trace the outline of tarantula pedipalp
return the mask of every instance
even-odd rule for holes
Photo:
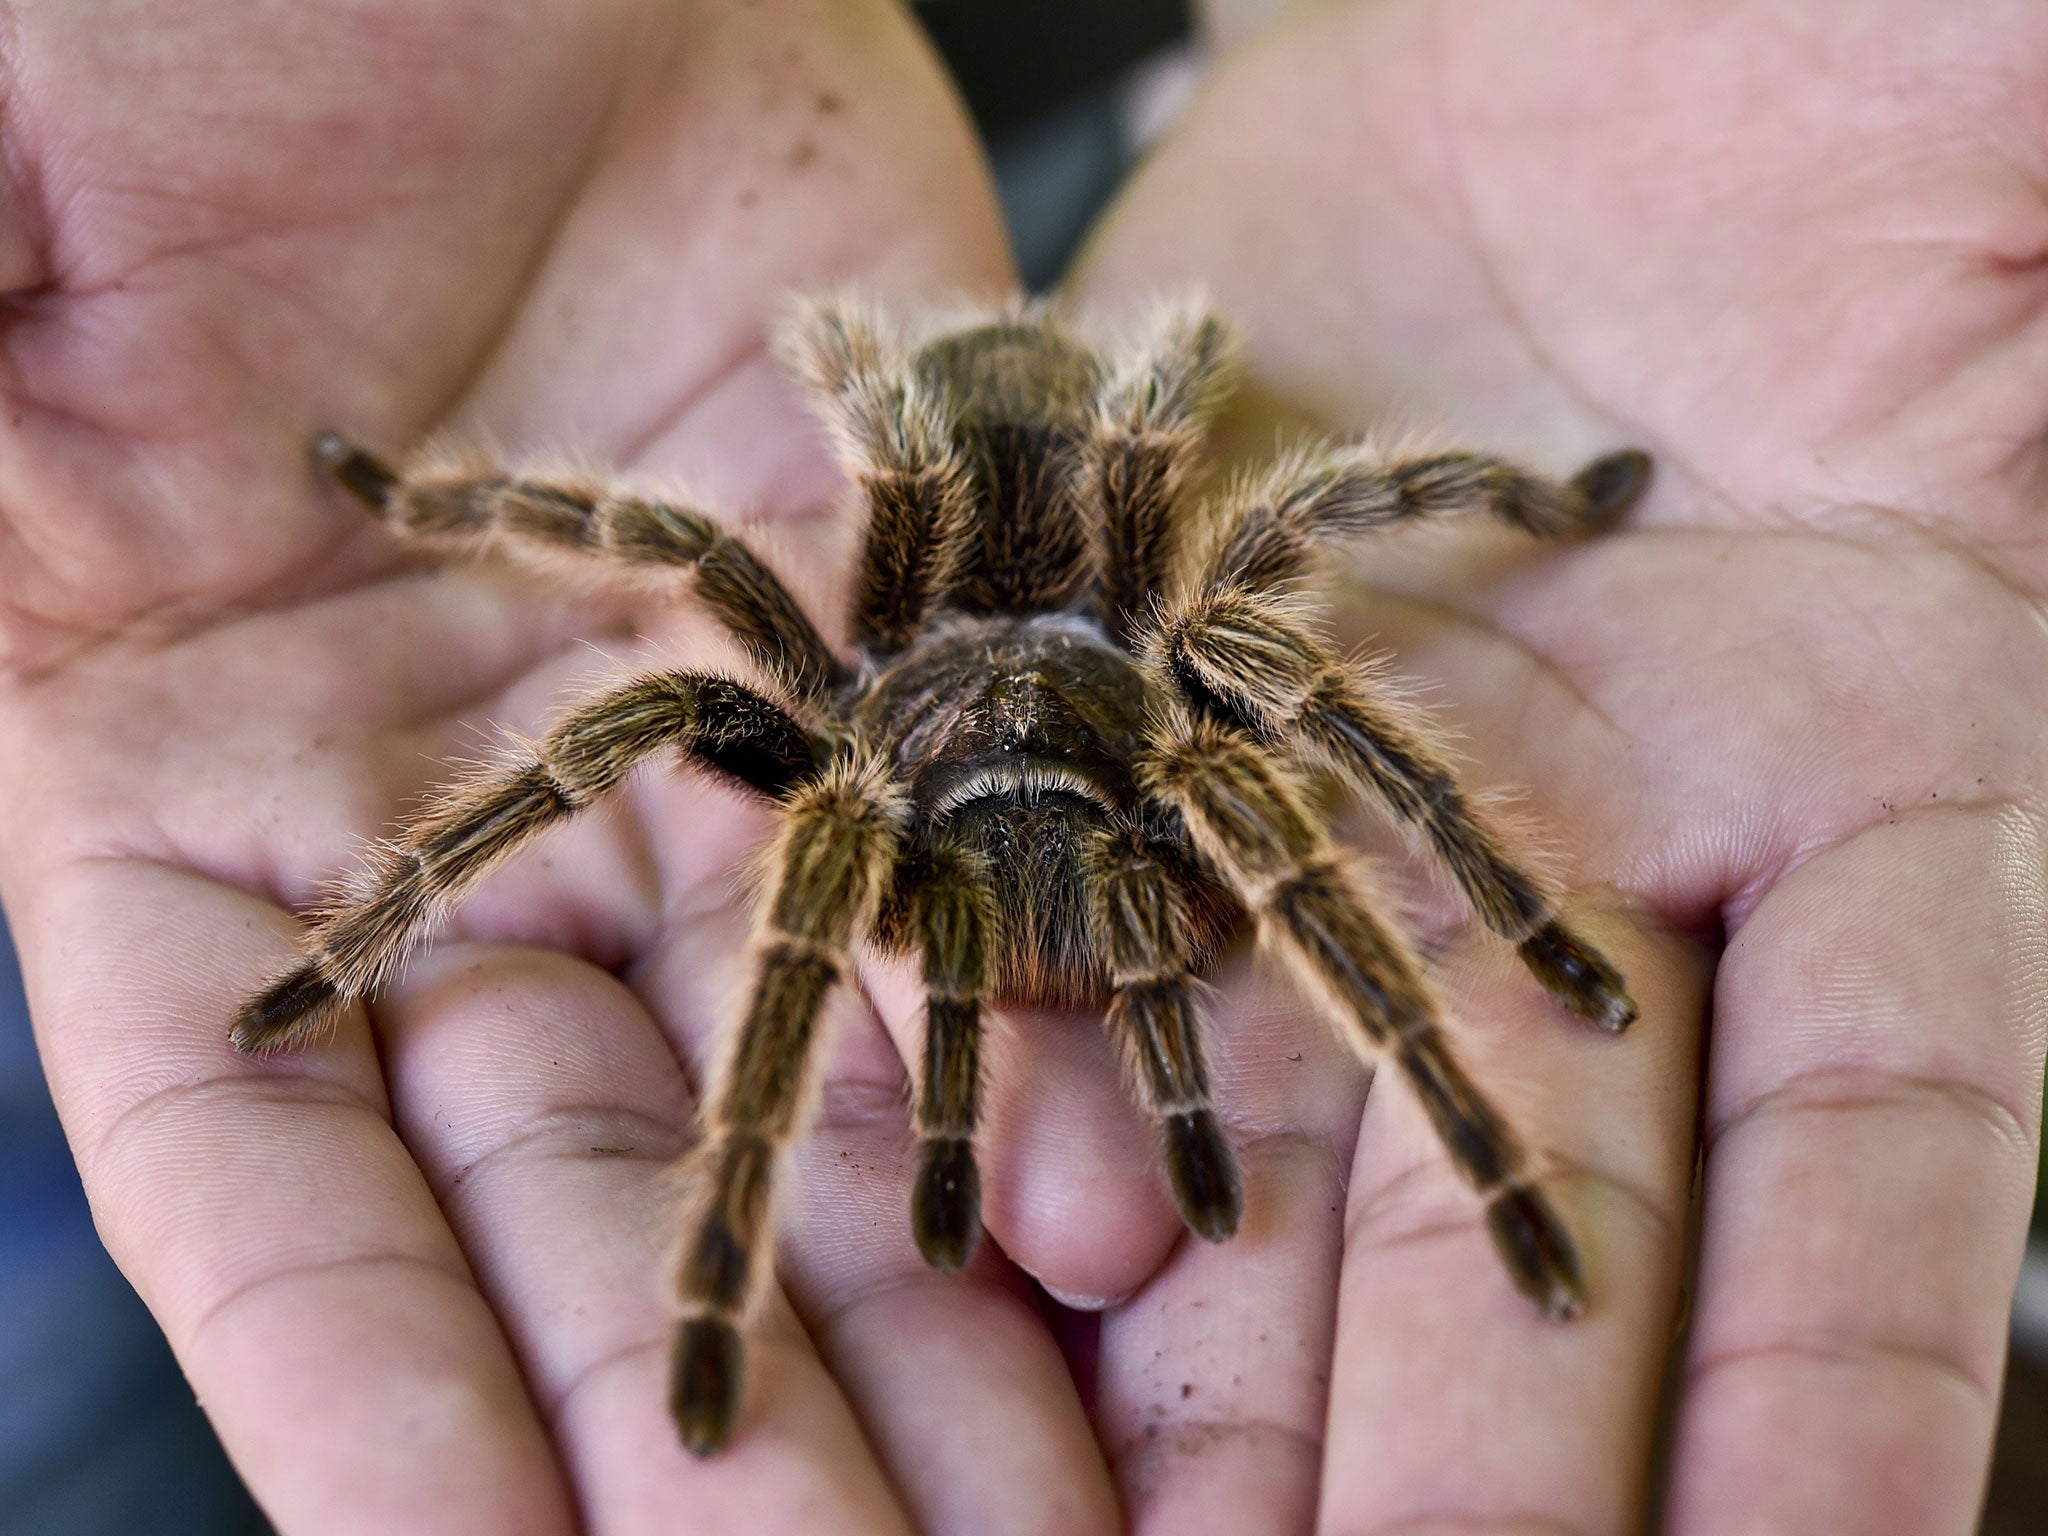
[[[1573,1244],[1506,1123],[1457,1063],[1411,948],[1365,901],[1304,788],[1308,774],[1332,775],[1413,827],[1543,985],[1579,1015],[1617,1031],[1636,1016],[1621,979],[1512,860],[1415,718],[1332,650],[1288,599],[1320,544],[1405,520],[1482,510],[1547,538],[1597,530],[1627,510],[1648,479],[1645,455],[1613,453],[1562,484],[1468,451],[1387,457],[1360,448],[1301,451],[1226,493],[1209,547],[1185,549],[1192,471],[1228,379],[1229,337],[1215,317],[1167,311],[1129,357],[1105,358],[1046,310],[1024,310],[908,341],[850,304],[809,306],[789,329],[792,361],[819,398],[867,508],[852,620],[860,664],[843,661],[748,547],[700,511],[591,483],[422,462],[400,473],[330,434],[315,449],[329,470],[400,535],[432,545],[692,573],[698,598],[739,638],[770,686],[688,671],[645,676],[584,702],[518,761],[453,791],[379,854],[359,893],[316,917],[300,963],[246,1003],[232,1029],[242,1050],[285,1047],[379,985],[441,914],[533,835],[604,797],[647,757],[670,751],[773,801],[780,812],[745,1009],[707,1100],[678,1282],[684,1312],[672,1360],[671,1405],[685,1444],[705,1454],[726,1442],[744,1380],[739,1324],[766,1283],[769,1194],[775,1156],[799,1125],[822,1006],[861,939],[921,955],[928,1005],[913,1114],[920,1152],[910,1219],[924,1258],[945,1271],[963,1266],[978,1236],[979,1014],[984,1001],[1104,1001],[1135,1092],[1159,1126],[1170,1189],[1190,1229],[1213,1241],[1235,1232],[1243,1199],[1233,1156],[1213,1108],[1196,1005],[1197,975],[1248,914],[1365,1055],[1391,1055],[1485,1208],[1487,1225],[1512,1280],[1553,1316],[1577,1312],[1584,1294]]]

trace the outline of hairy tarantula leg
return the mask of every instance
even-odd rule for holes
[[[375,456],[352,444],[338,433],[330,430],[320,434],[312,446],[316,462],[369,508],[381,512],[386,506],[397,481],[395,472]]]
[[[1201,435],[1227,391],[1234,361],[1228,328],[1216,317],[1198,309],[1166,313],[1136,357],[1111,376],[1098,399],[1088,465],[1101,507],[1101,576],[1104,615],[1113,633],[1122,638],[1135,629],[1166,583],[1173,554],[1177,512],[1201,448]]]
[[[1197,848],[1221,870],[1276,946],[1295,961],[1349,1029],[1346,1036],[1364,1057],[1390,1053],[1419,1099],[1462,1177],[1485,1199],[1488,1230],[1510,1276],[1549,1316],[1574,1316],[1584,1305],[1584,1283],[1569,1231],[1529,1174],[1526,1157],[1515,1136],[1454,1059],[1419,968],[1402,940],[1370,913],[1294,782],[1242,732],[1216,721],[1168,721],[1150,748],[1145,771],[1154,793],[1181,812]]]
[[[791,594],[751,549],[701,512],[566,476],[507,473],[461,465],[438,466],[431,457],[399,473],[331,431],[316,440],[315,458],[395,532],[409,539],[444,548],[475,549],[490,544],[527,561],[566,555],[633,567],[694,573],[697,595],[765,670],[798,697],[816,701],[845,679],[845,670]]]
[[[496,865],[545,828],[574,814],[613,789],[637,763],[661,749],[675,748],[744,785],[778,797],[815,773],[820,748],[782,707],[730,679],[700,674],[670,673],[636,680],[578,709],[537,744],[531,759],[454,788],[374,858],[367,893],[332,908],[314,923],[305,940],[306,959],[243,1005],[232,1026],[232,1042],[244,1052],[287,1046],[380,983],[441,916]]]
[[[1086,853],[1088,917],[1095,946],[1108,968],[1113,989],[1104,1021],[1122,1049],[1131,1083],[1161,1130],[1170,1187],[1186,1225],[1202,1238],[1215,1243],[1235,1234],[1242,1211],[1242,1187],[1236,1163],[1214,1112],[1197,1011],[1197,983],[1192,975],[1185,900],[1172,872],[1135,830],[1105,828],[1091,836]]]
[[[888,654],[912,641],[949,579],[971,529],[971,476],[953,436],[953,404],[946,394],[921,380],[876,322],[846,301],[809,304],[793,315],[780,344],[794,369],[817,393],[836,438],[843,466],[860,488],[868,513],[853,605],[855,640],[872,651]]]
[[[793,1134],[806,1097],[821,1008],[847,967],[850,945],[871,919],[896,849],[907,805],[878,758],[845,759],[791,794],[770,860],[771,877],[757,934],[755,973],[745,1013],[704,1110],[705,1143],[690,1157],[698,1202],[687,1226],[677,1285],[684,1311],[672,1354],[670,1407],[684,1445],[704,1456],[724,1445],[737,1415],[745,1368],[737,1323],[766,1282],[769,1265],[761,1251],[769,1235],[769,1196],[775,1155]]]
[[[1376,799],[1396,816],[1418,828],[1490,928],[1517,945],[1521,959],[1538,980],[1573,1012],[1609,1030],[1624,1030],[1638,1014],[1617,969],[1566,925],[1536,881],[1514,863],[1484,816],[1466,797],[1449,762],[1430,743],[1423,721],[1375,691],[1359,669],[1345,666],[1274,598],[1229,586],[1185,599],[1166,614],[1151,648],[1192,704],[1269,742],[1283,744],[1304,760]]]
[[[922,940],[927,1015],[914,1118],[919,1139],[919,1165],[912,1200],[912,1232],[926,1263],[943,1272],[955,1272],[965,1266],[979,1237],[980,1178],[971,1141],[980,1120],[980,997],[986,982],[987,948],[997,917],[991,875],[985,860],[969,849],[941,839],[907,856],[899,872]]]
[[[1234,582],[1261,589],[1289,581],[1305,572],[1318,541],[1355,536],[1396,522],[1482,511],[1543,538],[1565,538],[1599,531],[1613,524],[1637,501],[1649,482],[1652,460],[1639,450],[1626,450],[1599,458],[1562,483],[1494,458],[1461,451],[1389,457],[1364,447],[1318,449],[1287,456],[1265,475],[1234,490],[1227,506],[1223,535],[1199,584],[1211,587]]]

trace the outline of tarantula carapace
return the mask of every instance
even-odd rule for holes
[[[1306,622],[1294,592],[1320,544],[1401,521],[1483,510],[1542,537],[1569,537],[1608,524],[1640,494],[1650,465],[1640,452],[1613,453],[1560,483],[1467,451],[1388,456],[1362,448],[1300,450],[1216,498],[1206,539],[1194,539],[1193,469],[1230,374],[1226,327],[1196,308],[1163,312],[1128,355],[1106,356],[1043,308],[910,337],[846,302],[804,308],[787,331],[789,357],[817,396],[865,505],[865,542],[853,596],[853,661],[836,652],[750,548],[701,510],[599,484],[428,458],[399,472],[329,434],[315,452],[398,535],[437,546],[685,573],[759,668],[755,683],[690,670],[647,675],[582,702],[519,760],[452,790],[380,851],[357,892],[316,916],[299,964],[245,1004],[232,1035],[245,1051],[284,1046],[376,988],[440,915],[535,834],[604,798],[645,758],[671,752],[773,802],[780,816],[761,901],[751,989],[705,1108],[678,1280],[683,1310],[672,1362],[671,1405],[686,1445],[707,1454],[729,1437],[743,1385],[740,1322],[768,1279],[769,1183],[806,1100],[822,1006],[862,940],[920,956],[929,1001],[913,1111],[919,1153],[909,1219],[928,1262],[958,1270],[978,1238],[979,1013],[985,1001],[1098,1000],[1126,1058],[1133,1090],[1157,1125],[1170,1189],[1189,1227],[1211,1241],[1230,1237],[1241,1215],[1241,1181],[1211,1100],[1195,978],[1248,914],[1362,1054],[1392,1056],[1472,1187],[1512,1280],[1554,1316],[1577,1311],[1583,1287],[1571,1240],[1506,1123],[1457,1063],[1412,949],[1362,895],[1307,788],[1310,776],[1335,778],[1411,825],[1542,984],[1580,1016],[1617,1030],[1636,1015],[1621,979],[1516,864],[1414,717]]]

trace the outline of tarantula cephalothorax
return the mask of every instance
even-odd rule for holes
[[[1243,1199],[1233,1157],[1211,1104],[1194,979],[1247,913],[1364,1054],[1392,1056],[1472,1188],[1512,1280],[1554,1316],[1578,1310],[1583,1288],[1572,1242],[1506,1123],[1457,1063],[1411,947],[1367,904],[1305,787],[1309,774],[1335,777],[1412,826],[1542,984],[1582,1017],[1618,1030],[1636,1015],[1621,979],[1512,860],[1414,718],[1320,636],[1288,598],[1319,544],[1399,521],[1484,510],[1542,537],[1565,537],[1609,524],[1640,494],[1650,465],[1640,452],[1610,454],[1562,484],[1465,451],[1387,457],[1361,448],[1300,451],[1222,494],[1211,537],[1188,541],[1191,471],[1230,371],[1226,328],[1199,310],[1165,311],[1129,356],[1105,358],[1043,309],[908,340],[854,306],[827,302],[804,309],[788,332],[792,362],[818,396],[865,503],[866,533],[851,614],[858,663],[841,657],[747,546],[700,511],[597,484],[426,461],[398,473],[330,434],[316,450],[333,474],[401,536],[439,546],[693,573],[697,595],[749,651],[765,686],[681,670],[639,678],[581,703],[520,761],[454,789],[378,854],[359,891],[316,917],[299,964],[247,1003],[232,1028],[241,1049],[282,1047],[376,987],[445,910],[536,833],[598,801],[646,757],[670,751],[772,801],[781,815],[761,903],[751,991],[706,1105],[678,1281],[684,1314],[672,1359],[671,1405],[686,1445],[707,1454],[729,1437],[743,1383],[739,1322],[764,1285],[771,1168],[800,1120],[822,1004],[861,939],[920,955],[929,1002],[913,1115],[920,1148],[910,1222],[929,1263],[959,1269],[978,1237],[979,1011],[984,1000],[1103,1000],[1135,1092],[1158,1125],[1170,1188],[1189,1227],[1211,1241],[1234,1232]]]

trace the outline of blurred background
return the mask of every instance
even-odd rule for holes
[[[0,1382],[0,1536],[240,1536],[269,1530],[233,1475],[157,1329],[100,1246],[36,1062],[14,957],[0,929]],[[1035,289],[1050,285],[1148,140],[1166,125],[1194,88],[1207,50],[1236,39],[1202,23],[1191,0],[1033,0],[1030,4],[929,0],[916,8],[951,65],[991,149],[1022,272]],[[2048,1207],[2037,1203],[2033,1245],[2015,1308],[2012,1358],[1984,1532],[1986,1536],[2041,1536],[2048,1528]],[[1244,31],[1299,0],[1240,1],[1232,7],[1232,26]]]

